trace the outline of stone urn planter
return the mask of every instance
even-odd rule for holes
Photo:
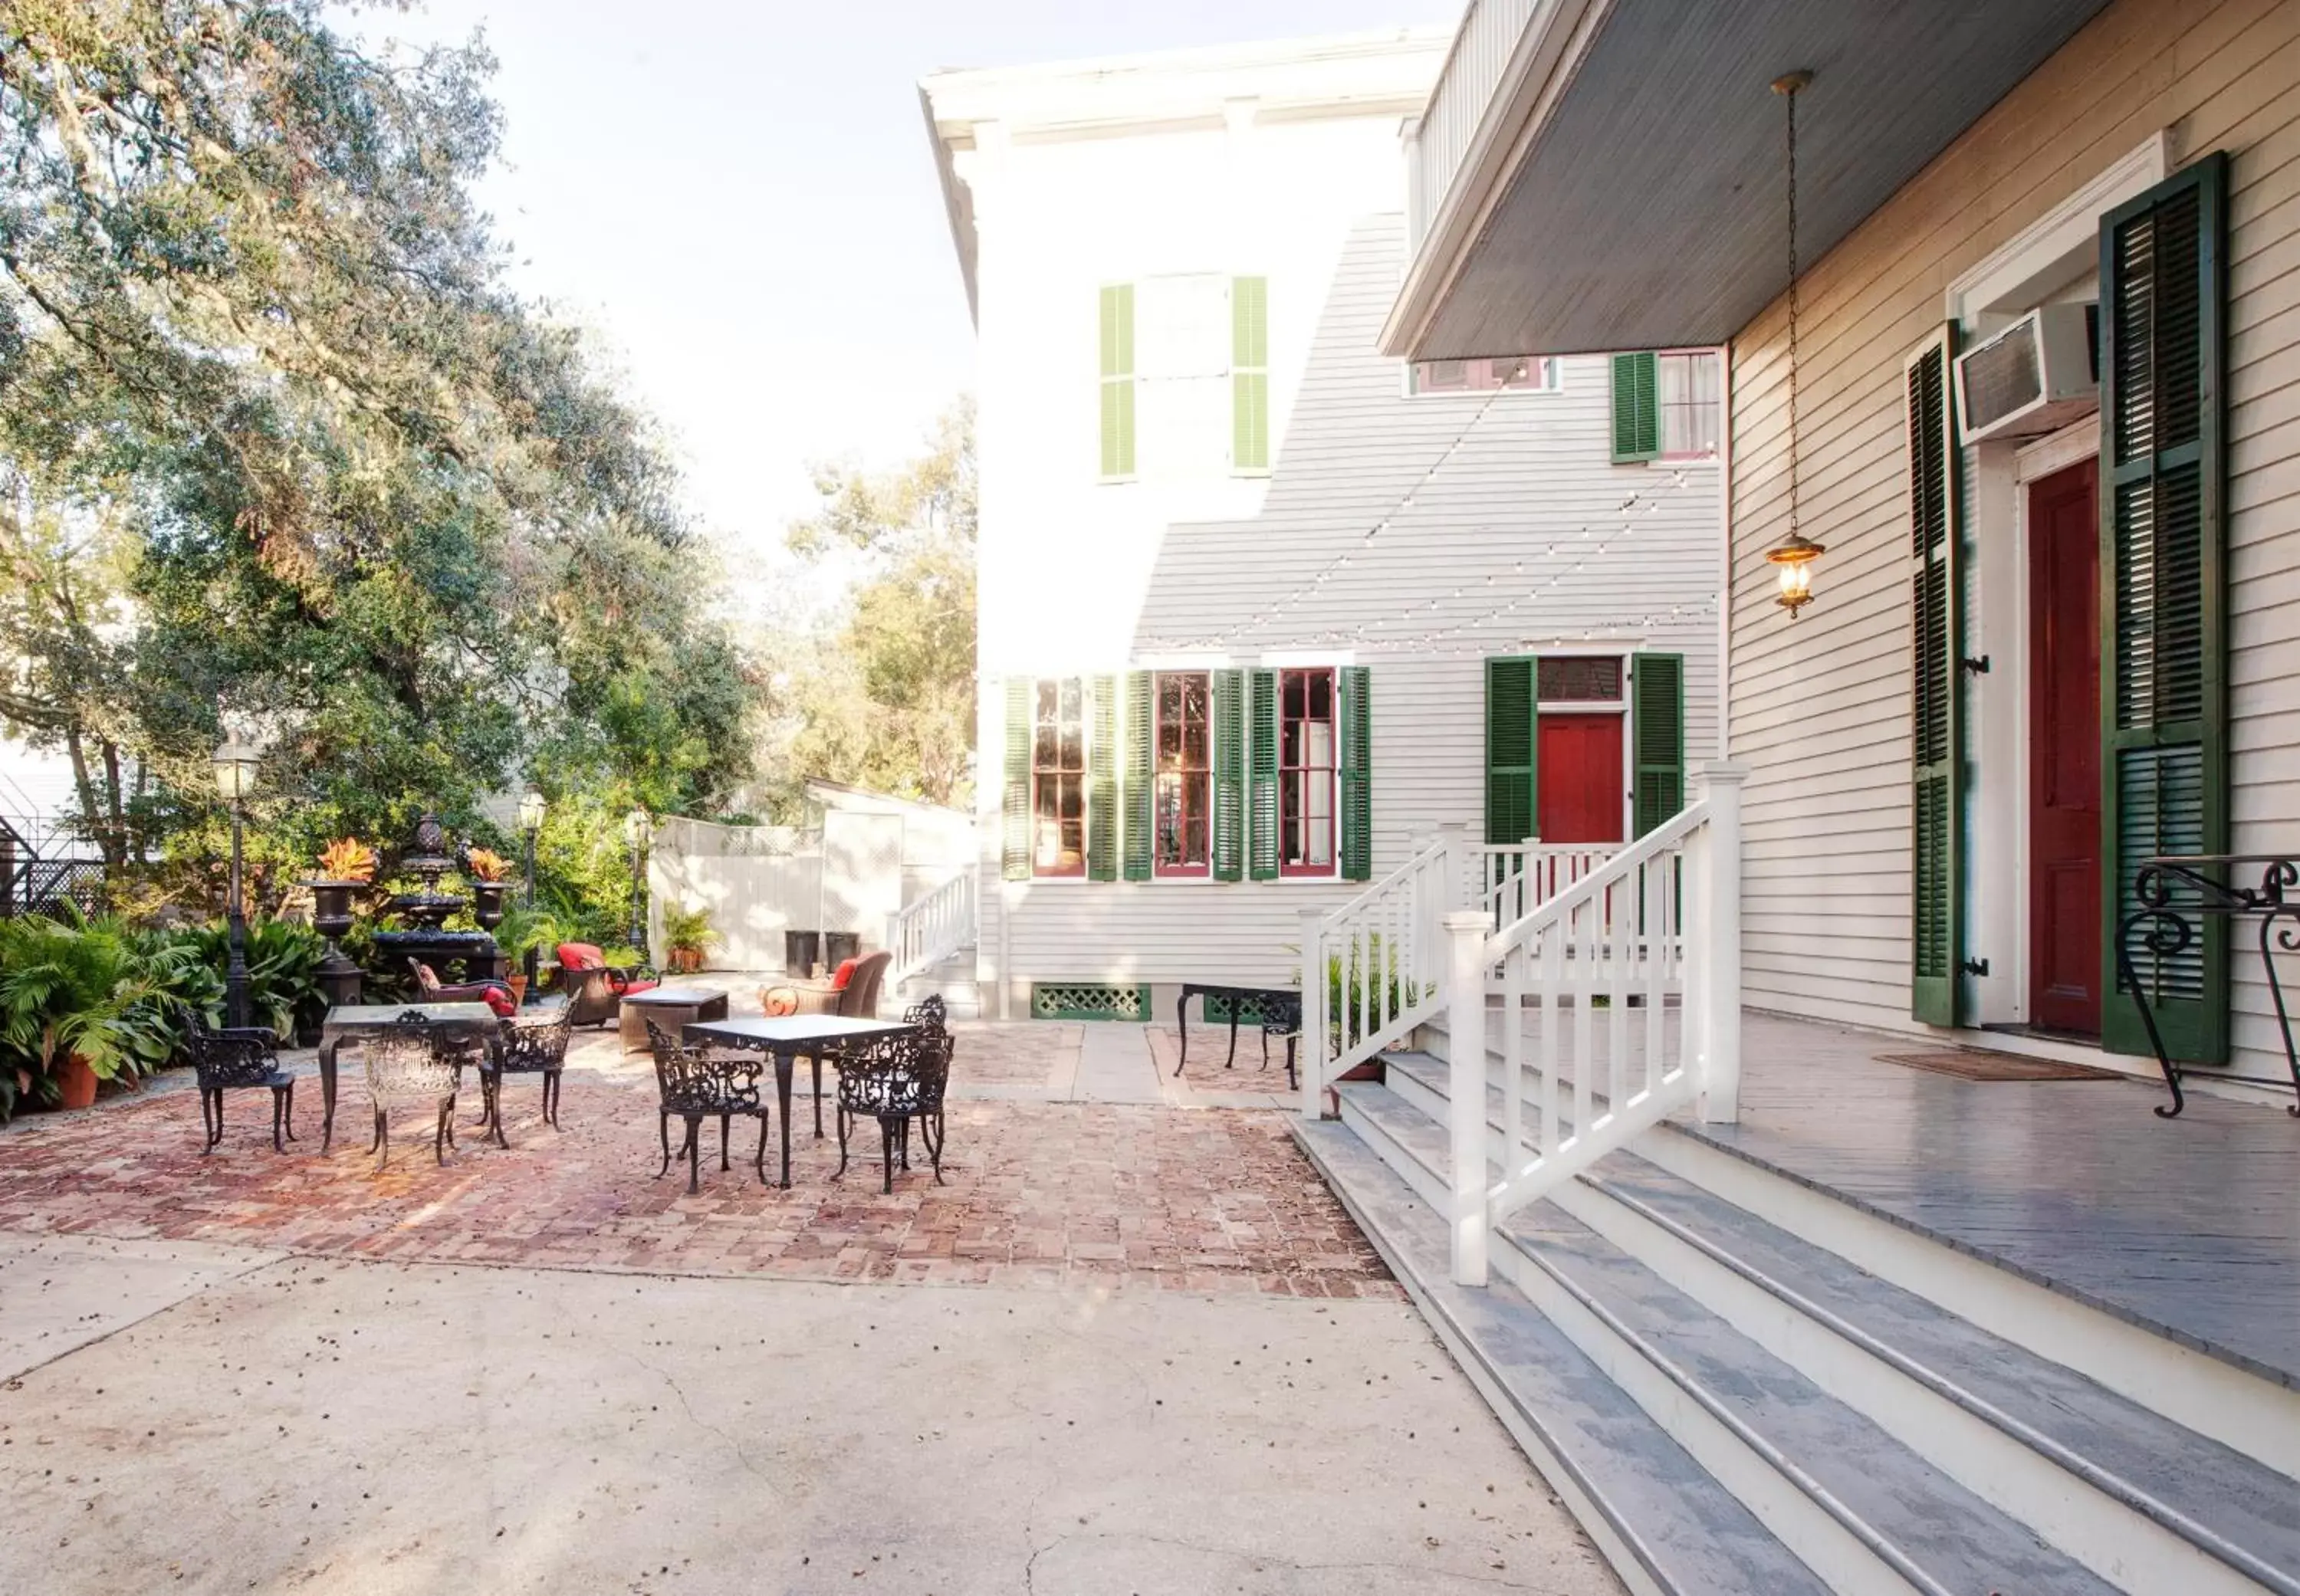
[[[502,920],[505,911],[504,898],[507,882],[474,882],[471,886],[473,901],[473,918],[479,927],[491,933]]]
[[[75,1053],[68,1057],[57,1068],[56,1078],[60,1091],[59,1108],[65,1110],[82,1110],[91,1107],[96,1100],[98,1080],[94,1069],[84,1057]]]
[[[358,966],[341,950],[340,940],[354,927],[353,895],[369,889],[371,883],[362,880],[320,879],[300,883],[314,894],[313,927],[327,941],[327,949],[317,973],[322,992],[330,1006],[360,1002],[363,977]]]

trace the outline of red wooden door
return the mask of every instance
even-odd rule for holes
[[[2092,1035],[2101,1029],[2102,906],[2101,719],[2096,464],[2088,461],[2034,483],[2029,490],[2031,794],[2029,905],[2032,1023]]]
[[[1624,777],[1623,769],[1623,716],[1616,712],[1546,714],[1539,716],[1537,806],[1538,835],[1544,843],[1619,843],[1623,840]]]

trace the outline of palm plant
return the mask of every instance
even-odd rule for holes
[[[53,1101],[59,1068],[68,1060],[79,1058],[100,1080],[136,1076],[163,1066],[178,1047],[181,1027],[166,984],[149,976],[129,934],[109,923],[74,924],[29,916],[0,922],[0,1049],[7,1067],[0,1069],[0,1118],[11,1113],[26,1093]],[[180,973],[177,955],[162,960],[166,971]]]

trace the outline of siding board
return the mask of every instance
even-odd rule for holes
[[[1800,467],[1807,530],[1830,547],[1816,575],[1818,603],[1793,625],[1773,607],[1762,555],[1786,521],[1786,308],[1777,301],[1744,329],[1734,344],[1732,714],[1737,757],[1747,761],[1746,986],[1752,1004],[1871,1025],[1909,1028],[1908,648],[1905,451],[1900,414],[1902,360],[1938,320],[1946,284],[2159,129],[2170,129],[2176,162],[2224,146],[2232,154],[2228,417],[2235,846],[2241,852],[2300,844],[2300,532],[2292,508],[2300,498],[2300,6],[2288,0],[2120,0],[2081,31],[1803,278]],[[2255,1073],[2281,1067],[2257,961],[2236,960],[2238,1063]]]

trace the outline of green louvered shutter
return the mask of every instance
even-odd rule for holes
[[[1946,1027],[1961,1024],[1962,921],[1963,917],[1962,769],[1963,734],[1961,691],[1962,586],[1960,574],[1959,462],[1948,387],[1954,356],[1954,328],[1945,327],[1907,365],[1904,372],[1912,520],[1912,1014],[1921,1021]]]
[[[1116,786],[1117,677],[1106,675],[1089,677],[1085,683],[1089,697],[1089,735],[1087,823],[1087,873],[1088,880],[1112,881],[1118,878],[1118,813]]]
[[[1338,708],[1341,735],[1339,753],[1340,860],[1343,878],[1354,881],[1369,880],[1371,864],[1371,690],[1368,667],[1344,667],[1338,672]]]
[[[1131,284],[1108,285],[1101,288],[1099,320],[1100,419],[1100,476],[1109,480],[1135,476],[1135,416],[1134,288]]]
[[[1632,709],[1635,769],[1633,803],[1636,835],[1642,836],[1667,821],[1683,808],[1685,798],[1685,656],[1675,653],[1638,653],[1632,661]]]
[[[1528,657],[1488,659],[1486,662],[1486,841],[1489,844],[1517,844],[1534,835],[1536,822],[1537,764],[1535,660]]]
[[[1031,756],[1033,728],[1032,679],[1015,676],[1005,682],[1005,761],[1002,821],[1003,877],[1012,881],[1031,878]]]
[[[1613,463],[1634,463],[1656,460],[1662,452],[1657,387],[1657,355],[1651,352],[1617,354],[1612,357],[1612,458]]]
[[[1279,781],[1279,699],[1277,673],[1270,669],[1248,671],[1248,766],[1250,772],[1247,797],[1248,874],[1254,880],[1276,879],[1280,874]]]
[[[1246,847],[1244,673],[1235,669],[1211,672],[1213,812],[1212,832],[1212,874],[1217,881],[1238,882],[1243,878]]]
[[[2227,157],[2218,151],[2103,218],[2101,235],[2104,669],[2104,1046],[2123,1053],[2151,1052],[2132,992],[2117,968],[2115,940],[2120,921],[2137,908],[2132,877],[2149,855],[2226,852],[2229,835],[2223,430]],[[2200,917],[2203,934],[2179,952],[2150,953],[2135,935],[2132,957],[2169,1053],[2189,1062],[2224,1062],[2229,1048],[2229,959],[2226,920]]]
[[[1154,761],[1154,676],[1146,670],[1128,673],[1120,805],[1124,822],[1123,875],[1129,881],[1150,880],[1153,874],[1153,790]]]
[[[1241,277],[1231,279],[1233,419],[1232,466],[1237,472],[1266,472],[1270,465],[1267,278],[1260,277]]]

